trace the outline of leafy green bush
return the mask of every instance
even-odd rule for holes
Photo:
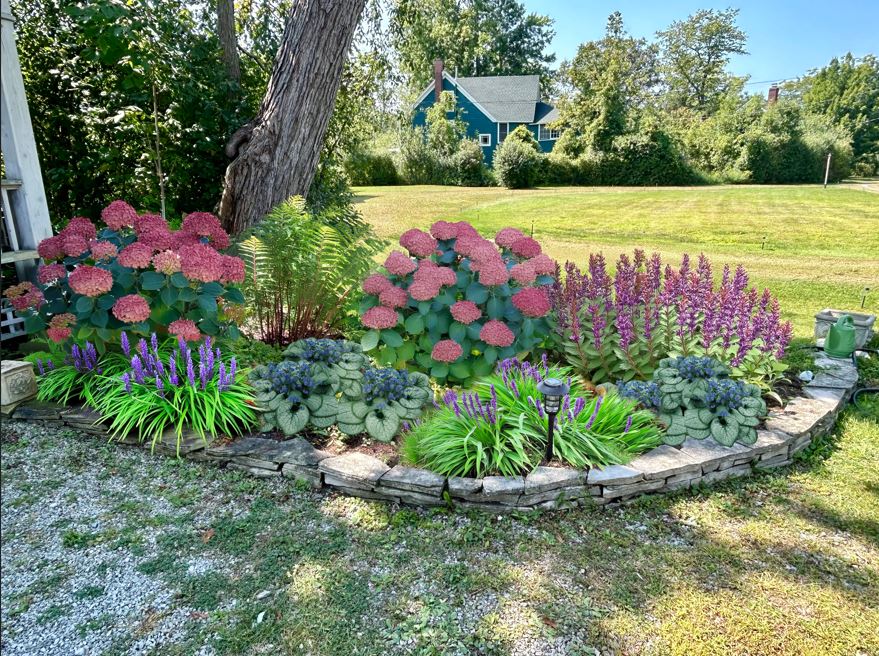
[[[666,444],[679,445],[688,437],[703,439],[710,437],[724,446],[731,446],[736,442],[749,445],[757,441],[756,427],[766,412],[766,405],[757,386],[730,379],[730,369],[716,359],[691,357],[665,358],[654,373],[652,387],[641,384],[621,383],[618,390],[621,395],[633,398],[644,404],[654,405],[667,429],[664,439]]]
[[[242,289],[247,303],[248,318],[255,327],[256,336],[267,343],[282,345],[299,339],[339,334],[348,308],[355,304],[359,295],[357,287],[383,243],[375,235],[371,228],[358,214],[328,209],[318,214],[309,213],[301,197],[294,197],[273,209],[237,247],[247,270]]]
[[[456,176],[456,183],[463,186],[486,186],[492,184],[491,170],[485,165],[481,146],[475,140],[461,140],[457,150],[453,156],[453,164]]]
[[[402,451],[408,461],[448,476],[522,475],[534,469],[545,454],[547,419],[537,385],[545,377],[569,378],[567,369],[548,367],[546,360],[539,367],[512,359],[500,363],[496,374],[480,382],[474,392],[447,392],[443,398],[443,405],[423,423],[414,427],[405,437]],[[563,400],[554,435],[554,452],[559,459],[576,467],[597,466],[628,462],[635,454],[659,445],[661,438],[650,412],[635,410],[635,402],[613,395],[585,397],[582,388],[574,381],[570,392]]]
[[[363,186],[373,186],[396,185],[400,183],[400,178],[393,159],[389,154],[368,152],[356,152],[349,155],[345,161],[344,169],[352,185]]]
[[[508,138],[495,150],[493,164],[494,170],[500,184],[510,189],[529,188],[538,183],[543,155],[529,145],[518,139],[512,139]]]
[[[454,184],[456,176],[454,167],[450,157],[435,150],[428,142],[425,128],[415,127],[403,129],[400,136],[400,149],[397,166],[399,172],[403,180],[408,184]]]
[[[45,331],[49,339],[56,342],[93,340],[99,352],[103,352],[108,342],[117,341],[121,328],[143,336],[153,332],[182,336],[188,341],[198,341],[203,333],[211,336],[225,334],[234,340],[238,336],[234,306],[244,302],[244,297],[236,285],[243,281],[245,269],[242,260],[219,252],[229,247],[229,238],[214,215],[199,212],[186,215],[179,230],[173,232],[162,216],[140,215],[127,203],[117,199],[102,211],[102,218],[108,227],[99,229],[85,217],[75,217],[56,235],[39,242],[38,252],[44,261],[37,273],[38,287],[28,281],[4,290],[17,312],[25,318],[25,328],[30,334]]]
[[[209,336],[198,346],[198,357],[194,358],[190,348],[181,337],[176,346],[159,345],[154,333],[150,345],[142,338],[136,348],[131,348],[130,368],[100,390],[94,406],[110,424],[110,430],[115,437],[125,438],[135,431],[140,440],[151,439],[153,447],[167,431],[176,436],[178,452],[184,429],[188,428],[204,439],[208,435],[238,435],[254,424],[256,416],[250,389],[237,365],[235,357],[225,360],[219,348],[215,349]]]
[[[430,374],[433,378],[467,384],[475,377],[490,373],[498,360],[529,351],[543,341],[549,329],[546,317],[550,309],[547,285],[553,283],[556,262],[542,253],[538,242],[513,228],[505,228],[498,232],[494,242],[484,239],[470,224],[438,221],[431,228],[432,234],[414,229],[402,234],[400,242],[416,259],[395,250],[385,261],[384,272],[370,275],[363,283],[364,297],[361,303],[361,321],[368,330],[360,340],[365,352],[376,351],[376,358],[382,364],[413,368]]]

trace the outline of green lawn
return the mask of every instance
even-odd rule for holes
[[[864,287],[873,288],[866,305],[871,312],[879,312],[879,193],[872,193],[861,185],[824,188],[817,186],[721,186],[682,188],[546,188],[516,191],[494,188],[467,188],[428,186],[355,188],[359,209],[381,235],[394,240],[411,227],[427,228],[436,219],[464,218],[488,234],[508,225],[533,232],[551,256],[584,264],[590,252],[601,250],[610,261],[636,247],[660,252],[665,259],[678,262],[682,253],[710,255],[719,275],[722,264],[744,264],[755,284],[768,287],[779,297],[784,315],[793,322],[797,336],[811,336],[814,314],[826,306],[857,310]]]

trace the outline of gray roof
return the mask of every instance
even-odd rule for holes
[[[536,108],[535,118],[534,122],[540,124],[547,124],[555,122],[559,119],[559,113],[558,109],[544,102],[538,102]]]
[[[529,123],[534,122],[536,108],[540,100],[540,79],[538,75],[516,76],[459,77],[454,81],[498,122],[508,122]]]

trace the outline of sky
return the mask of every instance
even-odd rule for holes
[[[731,59],[730,68],[735,75],[749,75],[752,82],[745,89],[752,93],[765,93],[771,82],[794,78],[812,69],[825,65],[834,57],[850,52],[858,57],[869,53],[879,55],[879,0],[825,0],[821,1],[765,0],[730,0],[720,3],[678,0],[579,0],[525,0],[524,4],[529,11],[547,15],[555,19],[554,28],[556,32],[551,48],[556,54],[556,64],[575,55],[579,44],[602,37],[608,15],[617,10],[621,12],[626,29],[631,35],[652,40],[656,31],[666,28],[673,20],[681,20],[700,9],[724,9],[730,6],[740,9],[738,23],[748,36],[747,55],[736,55]]]

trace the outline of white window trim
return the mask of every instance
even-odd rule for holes
[[[510,122],[498,122],[497,125],[497,142],[499,145],[502,141],[500,134],[500,129],[501,125],[506,125],[506,135],[504,136],[504,140],[509,136],[510,130]]]
[[[491,147],[492,144],[491,139],[492,135],[489,133],[479,133],[479,143],[481,147]],[[487,141],[487,143],[484,142]]]
[[[554,141],[559,139],[561,133],[561,129],[551,129],[545,124],[538,124],[538,141]]]

